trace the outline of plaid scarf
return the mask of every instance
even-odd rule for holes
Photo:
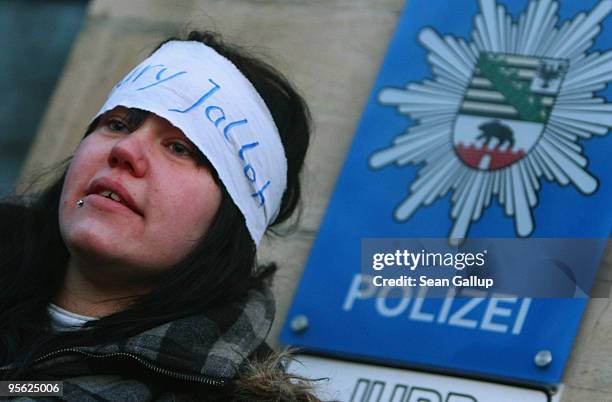
[[[260,290],[250,290],[245,300],[218,308],[204,314],[184,318],[153,328],[119,343],[65,349],[53,353],[33,367],[31,380],[58,380],[64,382],[64,400],[88,401],[209,400],[207,396],[220,394],[219,390],[231,388],[231,380],[238,375],[240,369],[264,342],[273,321],[275,308],[270,289]],[[48,398],[40,397],[36,399],[22,398],[18,400],[43,400]]]

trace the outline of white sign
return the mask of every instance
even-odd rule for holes
[[[325,401],[358,402],[517,402],[552,402],[559,401],[561,391],[552,396],[542,391],[442,375],[424,373],[410,370],[390,368],[335,360],[311,356],[300,355],[288,365],[288,372],[312,379],[326,378],[315,382],[316,386],[315,391],[318,397]]]

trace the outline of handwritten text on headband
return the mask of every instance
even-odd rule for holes
[[[135,83],[138,81],[142,86],[135,90],[140,91],[145,90],[171,80],[187,73],[186,71],[180,71],[167,76],[164,75],[169,69],[162,64],[148,65],[141,68],[137,68],[123,80],[118,83],[115,88],[118,88],[127,83]],[[249,124],[247,118],[226,123],[222,129],[220,125],[227,120],[223,108],[217,105],[210,105],[205,108],[204,113],[209,122],[213,123],[217,131],[221,130],[226,141],[231,142],[230,131],[236,127]],[[246,144],[241,144],[238,153],[239,158],[243,161],[243,172],[246,178],[252,183],[257,183],[257,174],[255,169],[252,165],[245,157],[245,152],[255,148],[259,145],[259,141]],[[205,103],[213,94],[222,89],[220,85],[209,78],[209,81],[213,86],[190,106],[184,109],[172,108],[167,111],[182,113],[188,113]],[[259,207],[263,206],[265,202],[264,192],[270,184],[270,180],[263,180],[264,184],[255,192],[250,195],[259,199]]]

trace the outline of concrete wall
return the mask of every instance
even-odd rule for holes
[[[97,111],[113,84],[147,54],[161,39],[194,28],[211,28],[224,33],[228,40],[255,46],[300,88],[311,106],[316,128],[304,177],[305,210],[298,231],[289,238],[264,242],[260,259],[279,261],[281,268],[275,287],[278,309],[277,319],[269,340],[275,344],[294,291],[345,155],[403,5],[403,0],[171,0],[94,0],[90,7],[88,19],[68,61],[63,78],[54,95],[28,163],[29,170],[41,167],[44,163],[57,161],[71,154],[77,145],[91,116]],[[590,303],[574,352],[566,372],[564,401],[612,401],[612,312],[608,299],[599,299]],[[601,276],[608,282],[611,278],[612,256],[608,253]]]

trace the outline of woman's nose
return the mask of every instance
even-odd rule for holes
[[[146,145],[142,143],[142,139],[137,135],[138,129],[115,143],[111,150],[108,160],[108,164],[112,167],[121,168],[128,170],[130,174],[136,177],[142,177],[145,175],[148,168],[148,162],[145,154],[146,152],[144,148]]]

